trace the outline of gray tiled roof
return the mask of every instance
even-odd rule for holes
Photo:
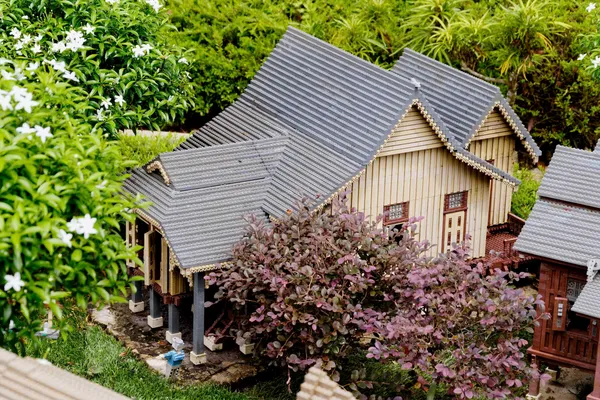
[[[514,246],[516,250],[525,253],[576,265],[585,266],[590,259],[600,256],[600,211],[568,205],[542,198],[537,201],[522,230]]]
[[[564,147],[558,145],[538,191],[539,196],[545,197],[576,204],[600,209],[600,153]]]
[[[531,147],[537,156],[541,155],[539,148],[525,127],[501,94],[499,88],[471,75],[434,60],[410,49],[405,49],[402,55],[392,70],[397,73],[409,79],[413,78],[421,83],[421,88],[456,140],[462,147],[466,146],[484,118],[491,110],[496,102],[502,104],[516,124],[520,132]]]
[[[192,150],[161,156],[161,160],[165,162],[165,169],[173,181],[171,186],[166,185],[158,173],[149,174],[142,168],[135,170],[125,184],[125,189],[132,193],[142,192],[153,205],[142,211],[159,223],[182,268],[187,268],[216,263],[230,259],[232,246],[242,238],[246,224],[244,215],[264,215],[262,208],[272,174],[288,140],[284,135],[276,138],[242,142]],[[187,178],[195,177],[195,181]]]
[[[597,275],[594,279],[588,281],[572,307],[572,311],[586,315],[595,318],[600,318],[600,276]]]
[[[292,140],[281,161],[280,173],[274,176],[265,208],[270,214],[279,215],[291,207],[295,200],[304,195],[329,197],[363,169],[371,160],[413,99],[419,98],[422,103],[429,104],[407,79],[352,55],[296,29],[290,27],[239,100],[202,128],[180,146],[180,150],[273,135],[272,130],[279,130],[290,134]],[[515,184],[520,183],[515,178],[468,152],[458,151],[463,155]],[[442,128],[444,123],[431,108],[430,113]],[[459,150],[459,145],[444,127],[451,143]],[[262,133],[262,120],[266,115],[267,133]]]
[[[539,199],[536,203],[515,245],[515,249],[525,253],[582,266],[586,266],[589,259],[600,257],[600,194],[600,154],[561,146],[557,147],[538,191]]]

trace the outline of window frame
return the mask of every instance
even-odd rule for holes
[[[459,191],[461,192],[456,192],[450,193],[445,195],[444,200],[444,213],[448,213],[462,211],[466,211],[468,207],[468,191]],[[460,194],[464,195],[463,196],[462,203],[459,207],[450,208],[450,196],[457,195]]]
[[[390,225],[407,222],[409,219],[409,200],[404,202],[395,203],[384,206],[384,213],[388,212],[384,217],[383,223],[385,226]],[[402,208],[402,212],[403,216],[401,218],[391,219],[389,215],[390,208],[401,204]]]

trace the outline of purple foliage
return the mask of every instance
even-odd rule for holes
[[[511,398],[537,371],[527,365],[524,351],[528,343],[518,335],[526,330],[531,331],[536,320],[544,317],[543,302],[510,285],[526,275],[497,270],[489,275],[484,265],[471,266],[467,261],[468,247],[460,246],[435,258],[423,255],[429,244],[415,240],[416,218],[405,225],[405,231],[393,233],[379,227],[382,217],[372,223],[361,213],[353,212],[339,199],[328,210],[312,212],[308,200],[298,203],[299,212],[292,212],[268,226],[258,219],[250,216],[247,236],[234,247],[233,264],[210,274],[207,279],[220,288],[216,298],[229,300],[237,309],[246,313],[245,325],[237,334],[239,340],[256,343],[258,351],[271,362],[295,371],[318,365],[338,379],[343,362],[351,353],[366,352],[367,357],[386,362],[393,362],[419,375],[419,384],[425,387],[432,385],[445,387],[458,398]]]

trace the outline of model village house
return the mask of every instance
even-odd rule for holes
[[[253,214],[269,219],[285,214],[300,197],[320,195],[318,207],[324,207],[342,191],[351,190],[349,201],[357,210],[374,217],[387,211],[384,225],[395,226],[408,220],[409,216],[425,216],[419,227],[419,236],[435,245],[433,253],[444,251],[471,234],[473,258],[483,257],[493,248],[500,251],[509,250],[515,239],[514,218],[509,215],[512,194],[519,181],[511,175],[518,151],[535,164],[540,151],[497,87],[407,49],[390,72],[290,27],[242,96],[171,153],[163,154],[145,166],[134,171],[126,183],[127,191],[143,194],[153,205],[137,212],[137,223],[126,226],[128,244],[142,244],[143,269],[131,265],[132,273],[144,276],[130,302],[132,311],[143,311],[142,288],[147,285],[150,299],[148,324],[156,329],[164,325],[159,305],[168,304],[167,340],[179,334],[179,308],[188,299],[194,303],[192,363],[206,361],[205,347],[217,349],[214,337],[205,337],[204,274],[230,259],[232,245],[242,238],[246,215]]]
[[[540,262],[539,289],[551,318],[535,329],[533,343],[529,353],[543,363],[552,367],[572,366],[591,371],[596,371],[594,390],[586,399],[591,400],[600,400],[600,368],[597,368],[600,308],[600,145],[592,152],[559,146],[556,150],[538,191],[539,197],[514,247],[523,255],[535,256]],[[530,396],[539,396],[539,387],[536,381],[530,388]]]

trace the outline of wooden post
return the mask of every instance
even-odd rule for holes
[[[140,312],[144,310],[143,289],[143,281],[135,281],[134,284],[135,288],[135,292],[132,291],[131,298],[129,301],[129,307],[131,312],[135,313]]]
[[[149,291],[150,299],[149,303],[150,313],[147,318],[148,324],[151,328],[157,328],[163,326],[163,321],[162,314],[160,308],[161,299],[159,294],[154,290],[153,286],[150,286]]]
[[[198,272],[193,274],[193,313],[193,349],[190,355],[190,361],[195,365],[206,363],[206,356],[204,346],[204,322],[205,315],[204,311],[205,291],[205,287],[204,272]]]
[[[166,340],[170,343],[172,343],[172,339],[175,337],[181,338],[179,308],[174,304],[168,304],[168,329],[166,333]]]
[[[540,382],[539,378],[532,378],[529,384],[529,389],[528,393],[526,397],[529,400],[535,400],[540,398]],[[537,361],[535,356],[532,356],[531,363],[532,364],[536,364],[537,366]]]
[[[594,385],[592,393],[587,396],[586,399],[589,400],[600,400],[600,342],[597,347],[596,364],[595,372],[594,377]]]

